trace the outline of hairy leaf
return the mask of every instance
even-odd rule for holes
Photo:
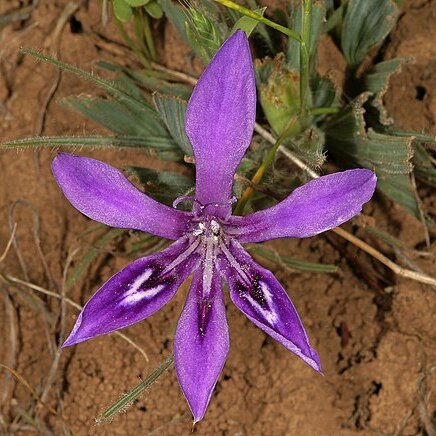
[[[342,50],[349,65],[352,70],[356,70],[365,57],[372,48],[380,44],[393,28],[399,13],[399,9],[392,0],[349,0],[342,26],[341,41]]]
[[[187,105],[186,101],[177,98],[155,94],[154,97],[154,103],[171,136],[177,143],[186,155],[193,156],[193,151],[190,142],[185,133],[185,114]]]

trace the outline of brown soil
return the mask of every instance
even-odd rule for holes
[[[341,273],[335,275],[298,274],[275,267],[276,275],[289,291],[304,321],[313,344],[319,352],[324,370],[323,378],[249,323],[231,304],[227,304],[232,344],[230,355],[204,421],[197,426],[198,435],[411,435],[434,434],[436,415],[435,379],[436,345],[434,289],[390,276],[383,268],[341,240],[328,235],[304,240],[284,240],[272,244],[277,250],[297,258],[338,264]],[[108,335],[63,351],[58,364],[54,366],[56,341],[70,329],[78,312],[67,306],[66,327],[59,322],[60,306],[58,300],[20,286],[5,286],[0,280],[0,363],[15,368],[22,382],[15,381],[7,370],[0,370],[0,430],[25,434],[37,431],[42,434],[104,435],[189,434],[192,420],[172,369],[135,403],[111,422],[95,427],[94,419],[103,409],[150,372],[170,353],[174,328],[186,294],[185,285],[170,304],[149,319],[124,331],[148,353],[148,363],[137,350],[116,336]],[[67,0],[41,0],[27,22],[5,27],[0,34],[0,141],[31,136],[37,133],[71,135],[104,131],[56,103],[63,96],[98,92],[80,79],[62,73],[54,98],[49,102],[42,131],[37,122],[57,74],[54,68],[17,53],[20,46],[57,50],[63,60],[91,70],[96,59],[129,62],[96,34],[117,42],[117,30],[110,25],[101,29],[99,2],[89,2],[89,9],[82,5],[74,17],[83,25],[83,33],[73,33],[68,22],[56,39],[52,36]],[[2,272],[59,293],[68,253],[79,246],[83,248],[73,259],[79,259],[86,244],[76,238],[93,224],[65,202],[50,173],[50,163],[56,151],[2,151],[0,157],[0,251],[10,237],[9,218],[10,204],[16,204],[11,221],[16,222],[21,262],[14,249],[0,266]],[[435,133],[436,103],[435,1],[411,0],[404,5],[405,12],[385,49],[386,59],[398,56],[415,57],[415,63],[406,66],[402,74],[394,77],[386,102],[391,113],[401,127]],[[424,238],[420,224],[380,198],[366,209],[377,219],[377,225],[402,239],[409,247],[422,249]],[[86,278],[69,290],[67,297],[83,304],[102,282],[130,260],[108,252],[100,254]],[[189,72],[192,67],[188,52],[168,26],[165,33],[163,63]],[[137,151],[85,152],[114,165],[153,165],[153,160]],[[431,274],[436,271],[434,257],[412,257],[416,266]],[[434,214],[436,210],[435,196],[424,186],[424,206]],[[14,0],[0,4],[0,15],[15,8],[21,2]],[[36,404],[23,379],[44,399],[46,404]],[[27,414],[38,417],[37,422],[26,421]],[[110,249],[117,251],[123,249],[117,241]],[[59,416],[54,416],[45,405],[56,409]],[[35,216],[39,217],[40,228],[35,230]]]

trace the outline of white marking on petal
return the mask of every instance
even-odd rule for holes
[[[129,287],[128,291],[125,294],[124,298],[129,296],[137,292],[140,287],[149,279],[153,272],[153,269],[149,268],[148,267],[141,275],[137,277]]]
[[[186,251],[181,254],[169,265],[162,271],[162,275],[166,274],[167,273],[178,265],[189,257],[197,248],[200,243],[201,242],[198,238],[195,242],[191,243]]]
[[[156,296],[159,292],[163,290],[165,286],[163,283],[152,288],[127,295],[123,300],[122,303],[125,304],[133,304],[144,299],[150,299]]]
[[[249,301],[253,308],[255,310],[265,319],[267,320],[270,325],[275,326],[278,320],[278,316],[273,310],[269,310],[265,308],[254,299],[253,299],[251,295],[247,292],[242,295],[242,297]],[[264,283],[259,285],[264,293],[265,299],[268,303],[269,309],[272,309],[272,298],[271,294]]]

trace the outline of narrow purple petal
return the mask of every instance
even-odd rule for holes
[[[347,221],[359,213],[362,209],[363,204],[370,200],[376,187],[376,176],[372,171],[364,169],[357,169],[331,174],[314,180],[296,189],[284,200],[275,206],[243,217],[232,217],[229,222],[230,226],[228,232],[234,235],[243,243],[263,241],[276,238],[289,237],[303,238],[312,236],[336,227]]]
[[[199,256],[194,252],[196,245],[190,245],[189,239],[185,237],[174,243],[162,252],[136,260],[109,279],[94,295],[83,308],[70,335],[62,347],[70,346],[98,336],[124,328],[142,320],[151,315],[158,310],[170,300],[181,284],[189,275],[199,262]]]
[[[214,274],[210,285],[206,283],[202,272],[197,272],[194,276],[193,282],[184,308],[178,324],[174,345],[175,365],[180,386],[187,400],[193,415],[195,422],[201,421],[205,413],[218,378],[224,366],[229,349],[229,336],[222,290],[221,285],[221,279],[218,274]]]
[[[188,104],[186,116],[186,132],[192,144],[196,162],[196,198],[201,204],[217,203],[221,204],[228,203],[232,195],[232,186],[234,173],[251,141],[255,118],[256,108],[256,95],[255,82],[251,56],[248,40],[244,32],[239,29],[223,44],[201,76],[193,92]],[[230,210],[230,204],[226,207],[208,210],[212,213],[225,213]]]
[[[252,322],[271,336],[317,371],[321,371],[319,358],[315,350],[311,346],[299,316],[292,302],[286,292],[271,272],[257,264],[242,247],[239,243],[233,240],[228,247],[221,245],[222,251],[219,262],[219,267],[230,289],[230,295],[233,302]]]
[[[113,227],[126,228],[140,230],[170,239],[177,239],[183,235],[190,215],[159,203],[144,194],[131,183],[127,179],[120,171],[98,160],[64,153],[60,153],[53,161],[52,170],[58,184],[67,198],[75,208],[90,218]]]

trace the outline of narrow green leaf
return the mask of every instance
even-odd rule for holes
[[[92,83],[105,90],[113,96],[117,98],[118,100],[127,102],[132,106],[140,110],[150,111],[150,107],[144,103],[143,99],[139,99],[132,95],[121,86],[117,85],[116,82],[106,80],[94,74],[88,72],[75,66],[64,63],[50,56],[44,55],[37,51],[29,48],[25,48],[20,50],[22,54],[29,54],[38,59],[49,63],[64,71],[69,72]]]
[[[147,194],[160,202],[171,205],[176,198],[185,195],[189,192],[194,190],[194,183],[193,179],[182,174],[170,171],[158,170],[132,166],[127,168],[128,172],[137,176],[140,182],[144,187]]]
[[[154,151],[161,159],[169,161],[178,161],[182,160],[183,156],[178,146],[173,142],[167,138],[155,137],[137,137],[121,136],[117,137],[99,136],[73,137],[53,136],[51,137],[36,137],[0,143],[0,147],[17,148],[45,147],[56,148],[60,146],[71,147],[81,149],[85,147],[93,149],[97,148],[120,147],[126,147],[141,148]]]
[[[399,10],[396,4],[391,0],[349,0],[348,3],[342,27],[341,40],[342,51],[351,69],[355,71],[365,57],[373,47],[379,45],[392,29],[396,21],[399,14]]]
[[[101,237],[95,241],[93,245],[87,249],[84,255],[78,264],[74,266],[67,278],[66,285],[67,290],[87,271],[94,260],[99,254],[108,244],[125,231],[124,229],[117,229],[113,228],[105,231]]]
[[[389,175],[385,174],[378,177],[377,185],[380,190],[392,200],[400,204],[407,211],[418,219],[420,219],[420,215],[419,206],[416,200],[416,195],[410,182],[409,176],[405,174]]]
[[[173,363],[174,359],[172,355],[164,360],[147,378],[136,386],[126,394],[124,394],[121,398],[102,413],[97,419],[97,423],[108,420],[124,409],[130,405],[147,389],[159,379],[162,375]]]
[[[280,254],[274,250],[269,249],[262,247],[256,246],[258,247],[250,247],[249,250],[252,253],[264,257],[264,258],[277,263],[298,271],[304,271],[324,273],[336,273],[339,269],[334,265],[328,264],[324,264],[295,259]]]
[[[153,97],[155,105],[166,126],[172,137],[177,143],[186,155],[193,156],[193,151],[189,140],[185,132],[185,114],[187,105],[186,101],[174,97],[170,97],[156,94]]]
[[[235,32],[236,30],[240,29],[244,31],[246,33],[247,37],[249,37],[256,27],[260,24],[259,21],[252,18],[246,16],[242,16],[242,17],[238,19],[231,30],[231,34]],[[254,12],[256,13],[262,16],[263,16],[266,9],[266,7],[261,7],[263,8],[255,9]]]

